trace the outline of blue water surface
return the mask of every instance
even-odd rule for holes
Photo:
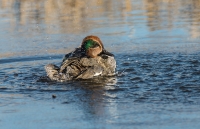
[[[156,0],[108,0],[79,1],[69,0],[39,0],[41,1],[0,0],[0,92],[0,127],[4,129],[27,129],[44,128],[53,129],[57,128],[61,129],[68,128],[100,128],[98,129],[107,128],[119,129],[123,128],[140,129],[170,129],[174,128],[179,129],[200,129],[200,76],[200,24],[199,19],[200,5],[200,1],[164,0],[160,1]],[[117,62],[117,75],[113,77],[97,78],[86,80],[70,81],[62,83],[49,81],[46,77],[44,66],[49,63],[60,65],[64,55],[80,45],[84,37],[91,34],[99,36],[103,42],[106,49],[114,54]]]

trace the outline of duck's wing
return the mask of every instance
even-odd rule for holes
[[[64,61],[60,67],[60,68],[53,64],[49,64],[45,66],[45,68],[47,75],[51,80],[56,81],[62,82],[64,81],[71,80],[75,78],[82,73],[85,69],[85,67],[81,65],[80,60],[80,58],[75,57],[71,57]]]
[[[61,64],[59,72],[63,72],[67,67],[73,64],[78,66],[79,68],[80,64],[81,63],[77,63],[80,62],[80,58],[76,57],[71,57],[62,62],[62,64]]]
[[[73,58],[70,58],[64,61],[62,64],[60,68],[60,71],[58,72],[63,73],[71,77],[71,78],[75,78],[85,71],[87,68],[80,63],[80,58],[75,57],[71,57]]]
[[[68,80],[70,80],[69,76],[65,75],[66,74],[59,73],[59,67],[55,66],[57,65],[51,64],[49,64],[45,66],[45,69],[48,77],[53,81],[57,81],[62,82]]]
[[[75,79],[89,79],[94,77],[97,76],[101,75],[103,71],[103,67],[99,65],[95,65],[95,66],[88,67],[88,68],[84,70],[86,71],[82,71]]]

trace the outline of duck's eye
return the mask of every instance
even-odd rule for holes
[[[85,41],[84,43],[84,47],[87,51],[89,48],[94,48],[100,45],[96,42],[90,39],[90,40]]]

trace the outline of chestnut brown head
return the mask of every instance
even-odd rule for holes
[[[88,36],[83,39],[81,47],[82,49],[82,51],[84,51],[86,55],[92,58],[94,58],[100,54],[103,50],[104,48],[103,44],[100,39],[96,36],[90,35],[92,36]]]

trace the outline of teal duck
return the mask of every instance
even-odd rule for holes
[[[46,65],[45,68],[48,77],[52,80],[63,82],[64,81],[76,79],[88,79],[92,78],[96,76],[111,76],[115,75],[116,63],[115,59],[113,54],[105,50],[102,41],[96,36],[91,35],[93,36],[88,36],[84,38],[80,47],[75,49],[74,51],[69,53],[65,55],[63,60],[61,66],[59,67],[55,65],[51,64]]]

